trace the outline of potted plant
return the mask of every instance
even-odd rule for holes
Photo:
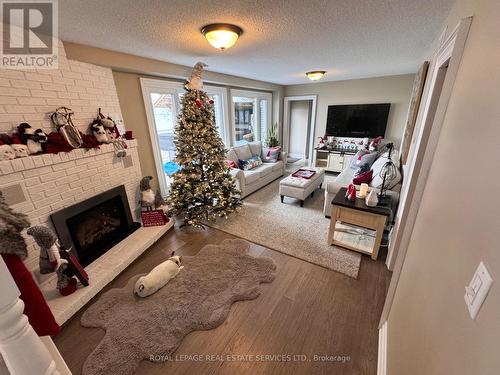
[[[270,148],[274,147],[279,146],[279,143],[277,135],[278,124],[276,121],[274,124],[269,127],[268,128],[266,134],[265,140],[264,142],[267,147]]]

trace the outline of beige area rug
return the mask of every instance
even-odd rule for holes
[[[141,298],[134,295],[133,291],[135,283],[140,274],[132,277],[124,288],[110,290],[102,295],[99,300],[89,307],[82,316],[81,324],[86,327],[100,327],[107,331],[104,338],[86,360],[83,367],[83,374],[117,374],[124,375],[134,373],[142,359],[162,361],[172,355],[186,335],[195,330],[209,330],[221,325],[228,315],[232,304],[237,301],[255,299],[259,294],[259,284],[272,282],[275,277],[276,264],[272,259],[264,257],[255,257],[249,254],[251,244],[241,239],[228,239],[217,245],[207,245],[195,256],[182,256],[184,268],[179,274],[156,293],[146,298]]]
[[[243,206],[239,212],[231,216],[226,220],[220,220],[215,223],[209,223],[210,226],[258,244],[333,270],[354,278],[358,276],[361,258],[361,254],[351,251],[328,245],[327,241],[329,221],[323,214],[324,190],[317,189],[312,197],[306,199],[302,209],[299,201],[288,197],[284,197],[284,203],[280,203],[279,188],[279,180],[277,180],[243,199]],[[336,177],[326,175],[324,185]]]

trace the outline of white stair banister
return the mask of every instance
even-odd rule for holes
[[[29,323],[27,316],[23,314],[24,306],[23,301],[19,299],[20,293],[2,257],[0,257],[0,352],[7,367],[11,375],[24,375],[28,374],[33,375],[43,375],[59,374],[56,368],[56,364],[47,349]]]

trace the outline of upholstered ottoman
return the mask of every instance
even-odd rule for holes
[[[285,196],[298,199],[301,201],[300,206],[303,207],[304,200],[309,196],[313,197],[314,190],[321,187],[324,180],[324,170],[319,168],[305,168],[303,169],[313,170],[316,172],[310,179],[294,177],[290,175],[280,181],[279,192],[281,199],[282,204]]]

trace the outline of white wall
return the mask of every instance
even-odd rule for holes
[[[290,133],[289,154],[294,157],[304,158],[306,155],[306,147],[308,140],[308,127],[310,119],[310,112],[311,102],[306,100],[302,101],[290,101]]]
[[[388,342],[387,375],[439,375],[443,374],[466,375],[472,374],[491,375],[500,373],[500,357],[497,352],[500,339],[500,288],[494,284],[476,320],[470,320],[464,301],[464,286],[468,284],[479,262],[483,260],[495,280],[500,276],[500,254],[498,246],[500,222],[500,200],[496,192],[500,191],[500,177],[496,174],[498,157],[498,140],[500,136],[500,91],[500,46],[498,36],[498,21],[500,17],[500,3],[496,0],[458,1],[447,21],[450,30],[454,27],[459,18],[475,13],[462,60],[452,93],[405,261],[388,321]],[[467,152],[472,144],[480,147],[481,152]]]
[[[318,95],[315,139],[324,135],[326,127],[327,111],[328,105],[341,104],[352,104],[383,103],[388,102],[392,103],[389,115],[386,133],[386,139],[393,141],[398,148],[404,131],[413,82],[414,78],[414,74],[405,75],[327,82],[317,82],[309,84],[295,85],[285,87],[285,96],[310,95]]]

